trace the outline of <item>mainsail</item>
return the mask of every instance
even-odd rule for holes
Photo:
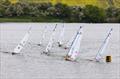
[[[74,61],[77,57],[79,53],[80,47],[82,36],[82,32],[79,33],[81,34],[78,34],[76,39],[74,48],[73,52],[71,56],[71,57]]]
[[[109,42],[111,34],[113,30],[113,28],[111,28],[108,34],[103,42],[103,43],[100,48],[95,58],[98,62],[102,57],[102,56],[105,52],[105,50]]]
[[[16,53],[20,53],[20,52],[23,48],[27,42],[29,38],[31,29],[32,28],[31,26],[23,38],[20,42],[15,48],[13,52],[13,54]]]
[[[48,53],[52,47],[55,37],[55,32],[57,25],[57,23],[53,30],[52,35],[48,44],[44,52],[42,53]]]
[[[80,27],[79,31],[78,31],[74,40],[71,45],[69,52],[67,55],[67,57],[73,59],[71,60],[75,60],[79,53],[80,45],[82,37],[83,30],[82,32],[82,27]]]
[[[40,42],[41,43],[37,45],[42,45],[44,38],[45,40],[45,35],[47,31],[47,26],[45,26],[43,33],[42,38]]]
[[[61,32],[58,43],[60,47],[63,43],[65,30],[64,24],[62,28],[61,27]]]
[[[78,32],[80,31],[82,27],[80,26],[76,33],[72,38],[71,41],[70,39],[66,45],[66,48],[70,48],[72,45],[77,36]]]

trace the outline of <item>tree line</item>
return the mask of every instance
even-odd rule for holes
[[[41,16],[55,18],[59,19],[66,22],[71,22],[88,23],[119,23],[120,21],[120,8],[111,7],[105,8],[107,9],[100,8],[96,6],[90,5],[86,5],[85,7],[75,6],[68,6],[65,4],[57,3],[59,4],[53,5],[50,3],[32,3],[24,2],[22,1],[15,4],[11,4],[8,0],[4,1],[1,1],[0,6],[0,18],[11,17],[11,18],[14,17],[19,17],[19,16],[23,17],[23,18],[28,16],[30,17],[34,17],[41,18]],[[39,21],[39,19],[34,19],[34,21]]]

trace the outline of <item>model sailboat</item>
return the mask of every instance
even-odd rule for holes
[[[77,31],[75,35],[73,36],[71,40],[69,40],[65,47],[65,49],[67,49],[71,47],[77,36],[78,32],[80,32],[81,28],[82,29],[81,25],[80,27]]]
[[[45,26],[42,37],[42,39],[41,39],[39,44],[37,45],[40,46],[44,43],[43,42],[44,38],[45,40],[45,35],[47,31],[47,26]]]
[[[61,32],[58,43],[58,45],[60,48],[63,44],[64,37],[65,29],[64,24],[62,28],[61,27]]]
[[[111,35],[111,34],[113,30],[113,28],[111,28],[104,41],[103,42],[103,43],[100,48],[95,58],[97,60],[95,61],[100,61],[102,59],[103,55],[105,52],[105,50],[108,45]]]
[[[17,46],[15,47],[13,53],[12,51],[13,56],[15,54],[19,54],[22,49],[23,49],[27,42],[30,36],[30,32],[32,27],[31,26],[23,38]]]
[[[76,59],[78,56],[80,48],[81,38],[82,40],[82,36],[83,30],[82,32],[82,27],[80,27],[79,30],[76,35],[75,38],[72,43],[69,51],[65,58],[65,60],[73,61],[76,60]]]
[[[52,35],[46,48],[45,51],[43,51],[44,54],[48,54],[48,51],[49,53],[51,49],[55,38],[55,31],[57,27],[57,23],[53,30]]]

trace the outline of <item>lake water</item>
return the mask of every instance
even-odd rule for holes
[[[41,54],[45,49],[46,46],[51,36],[51,33],[56,23],[0,23],[0,79],[120,79],[120,44],[120,24],[87,24],[81,23],[83,24],[77,23],[65,23],[64,25],[66,29],[65,30],[64,44],[66,44],[72,37],[80,26],[83,26],[83,32],[84,30],[83,37],[81,43],[80,52],[79,56],[76,62],[65,61],[63,57],[67,54],[69,50],[66,50],[63,48],[58,47],[56,41],[57,43],[60,33],[60,29],[63,24],[61,23],[57,23],[58,25],[56,31],[54,44],[51,50],[50,55],[51,56],[47,56],[43,54]],[[105,52],[104,57],[107,55],[111,55],[112,57],[112,62],[110,63],[106,63],[104,58],[100,61],[102,62],[91,61],[89,60],[94,60],[95,57],[98,52],[98,51],[110,28],[114,28],[112,33],[111,38]],[[12,52],[13,50],[20,41],[24,36],[31,25],[33,27],[32,28],[29,41],[28,42],[22,50],[20,55],[16,55],[12,56],[13,55],[6,53],[2,53],[5,52]],[[43,40],[43,45],[41,46],[37,46],[40,42],[44,29],[45,26],[47,26],[47,32],[45,36],[45,40]]]

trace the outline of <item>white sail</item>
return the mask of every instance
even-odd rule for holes
[[[49,52],[52,47],[55,37],[55,32],[57,25],[56,23],[55,29],[54,27],[53,32],[49,42],[44,52],[47,53]]]
[[[71,47],[70,52],[69,50],[68,56],[72,56],[72,55],[74,51],[76,46],[75,46],[78,39],[78,34],[72,46]]]
[[[49,52],[52,47],[53,41],[54,41],[53,37],[52,37],[49,42],[45,50],[45,52]]]
[[[61,30],[61,32],[58,43],[60,45],[64,44],[63,43],[64,37],[65,29],[64,24]]]
[[[47,31],[47,26],[45,26],[43,33],[42,38],[40,42],[40,46],[42,44],[44,39],[45,39],[45,35]]]
[[[76,40],[77,38],[74,48],[74,50],[71,56],[72,59],[75,60],[79,54],[80,46],[82,38],[82,33],[80,33],[80,35],[79,33],[77,37]]]
[[[75,38],[75,34],[72,38],[73,39],[71,39],[67,42],[66,47],[69,48],[70,47],[72,43]]]
[[[70,50],[68,54],[68,56],[72,56],[72,55],[75,51],[76,49],[80,48],[79,45],[82,38],[82,32],[83,32],[81,28],[83,27],[80,27],[79,31],[78,31],[76,36],[73,42],[72,43]]]
[[[20,53],[20,52],[23,48],[27,42],[29,38],[30,34],[31,26],[28,31],[25,35],[21,41],[15,48],[13,52],[14,53]]]
[[[102,45],[97,54],[95,58],[98,62],[102,57],[102,56],[105,52],[105,50],[108,45],[110,38],[112,30],[112,27],[108,34]]]
[[[70,48],[71,47],[73,43],[76,38],[78,31],[79,33],[82,27],[80,25],[80,27],[77,32],[72,38],[70,41],[69,39],[69,41],[66,45],[67,48]]]

